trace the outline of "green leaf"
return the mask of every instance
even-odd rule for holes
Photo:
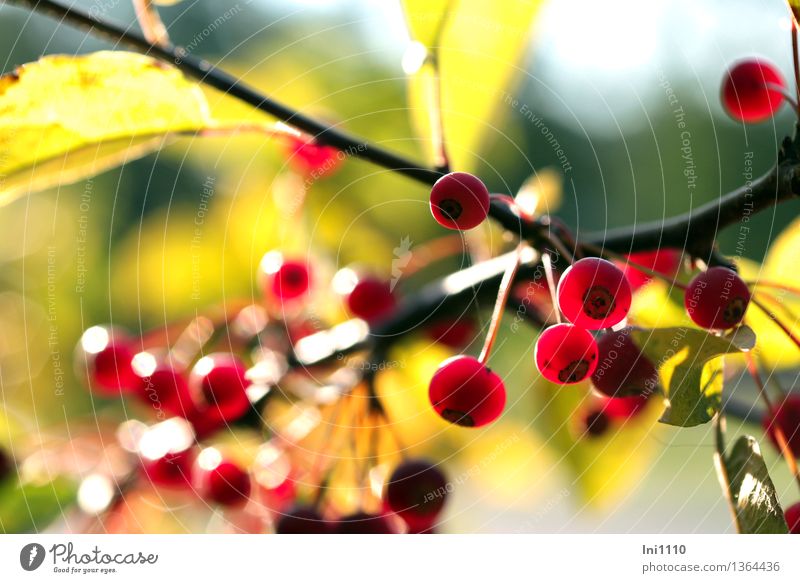
[[[74,503],[77,491],[75,482],[59,476],[51,482],[42,484],[31,482],[23,484],[15,479],[8,479],[0,483],[0,532],[8,533],[39,532],[43,530],[55,519]]]
[[[742,326],[729,335],[720,337],[703,330],[686,327],[677,327],[654,329],[631,329],[631,336],[642,351],[658,368],[662,387],[665,392],[667,407],[660,420],[664,424],[686,427],[708,423],[720,409],[723,384],[722,363],[718,356],[750,350],[755,342],[755,336],[748,327]]]
[[[134,53],[104,51],[81,56],[49,56],[23,66],[0,80],[0,205],[19,195],[78,180],[144,155],[162,146],[177,134],[207,131],[228,131],[238,128],[235,123],[218,124],[211,118],[205,96],[197,84],[185,78],[180,71],[155,59]],[[250,124],[246,129],[263,131],[271,125]]]
[[[483,0],[403,0],[411,35],[436,54],[441,85],[442,119],[448,152],[455,169],[468,170],[475,167],[480,157],[475,152],[487,149],[487,141],[498,126],[500,116],[514,107],[522,107],[509,95],[510,87],[521,72],[520,61],[529,45],[531,31],[543,0],[497,0],[490,2]],[[436,107],[436,100],[431,100],[429,85],[432,76],[429,63],[411,76],[409,87],[409,102],[416,127],[427,143],[430,132],[430,107]],[[440,29],[441,33],[437,47],[437,33]]]
[[[729,455],[725,456],[717,454],[715,460],[722,485],[727,496],[736,521],[738,532],[745,534],[787,534],[788,528],[774,486],[770,478],[758,444],[752,436],[741,436],[734,445]]]

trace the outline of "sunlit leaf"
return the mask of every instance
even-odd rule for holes
[[[8,479],[0,483],[0,532],[11,533],[36,532],[42,531],[56,518],[68,509],[74,502],[77,490],[76,484],[72,481],[65,478],[57,478],[51,482],[42,484],[30,482],[23,484],[15,479]]]
[[[754,345],[755,336],[749,328],[741,327],[731,334],[723,337],[716,336],[704,330],[685,327],[674,327],[650,330],[632,329],[631,336],[643,352],[658,368],[667,406],[660,420],[665,424],[688,427],[709,422],[720,408],[723,381],[720,356],[748,350]]]
[[[464,171],[474,167],[479,159],[477,151],[484,150],[503,113],[513,107],[513,99],[509,102],[511,85],[520,72],[521,61],[529,44],[531,30],[542,2],[538,0],[506,0],[491,2],[480,0],[462,0],[458,2],[406,0],[404,4],[412,36],[431,50],[435,49],[441,80],[441,96],[444,131],[449,155],[455,167]],[[431,68],[424,65],[412,79],[409,86],[412,115],[420,133],[427,139],[430,129],[429,108],[436,105],[430,97]],[[437,47],[431,46],[441,28],[441,36]]]
[[[715,458],[722,485],[725,490],[735,518],[738,532],[745,534],[787,534],[788,528],[776,492],[756,440],[750,436],[741,436],[736,442],[728,455],[723,460],[718,453]]]
[[[787,0],[789,6],[792,12],[793,17],[796,22],[800,22],[800,0]]]

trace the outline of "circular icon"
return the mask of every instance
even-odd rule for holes
[[[31,543],[24,546],[20,552],[20,563],[23,569],[27,571],[33,571],[40,567],[44,560],[46,553],[44,547],[37,543]]]

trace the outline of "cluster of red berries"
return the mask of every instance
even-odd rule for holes
[[[307,505],[296,506],[281,516],[276,525],[276,532],[280,534],[389,534],[398,532],[397,520],[403,523],[408,533],[422,533],[431,532],[443,510],[449,490],[446,477],[436,465],[426,460],[407,460],[398,465],[387,480],[383,496],[383,512],[371,513],[361,511],[332,520],[325,519],[315,507]]]

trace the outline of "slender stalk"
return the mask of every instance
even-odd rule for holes
[[[145,38],[149,43],[165,48],[171,45],[167,30],[161,19],[157,9],[151,0],[133,0],[133,4],[137,19],[143,32]]]
[[[751,303],[758,307],[769,319],[773,321],[796,346],[800,349],[800,339],[772,312],[760,301],[756,297],[751,297]]]
[[[522,256],[522,252],[525,246],[524,244],[520,244],[517,248],[513,259],[506,270],[500,284],[495,305],[486,339],[478,360],[483,364],[487,362],[499,331],[499,328],[508,298],[512,289],[514,280],[520,265]]]
[[[542,261],[544,268],[552,303],[556,318],[556,322],[560,324],[562,321],[561,313],[558,304],[555,277],[550,254],[546,253],[542,255]]]

